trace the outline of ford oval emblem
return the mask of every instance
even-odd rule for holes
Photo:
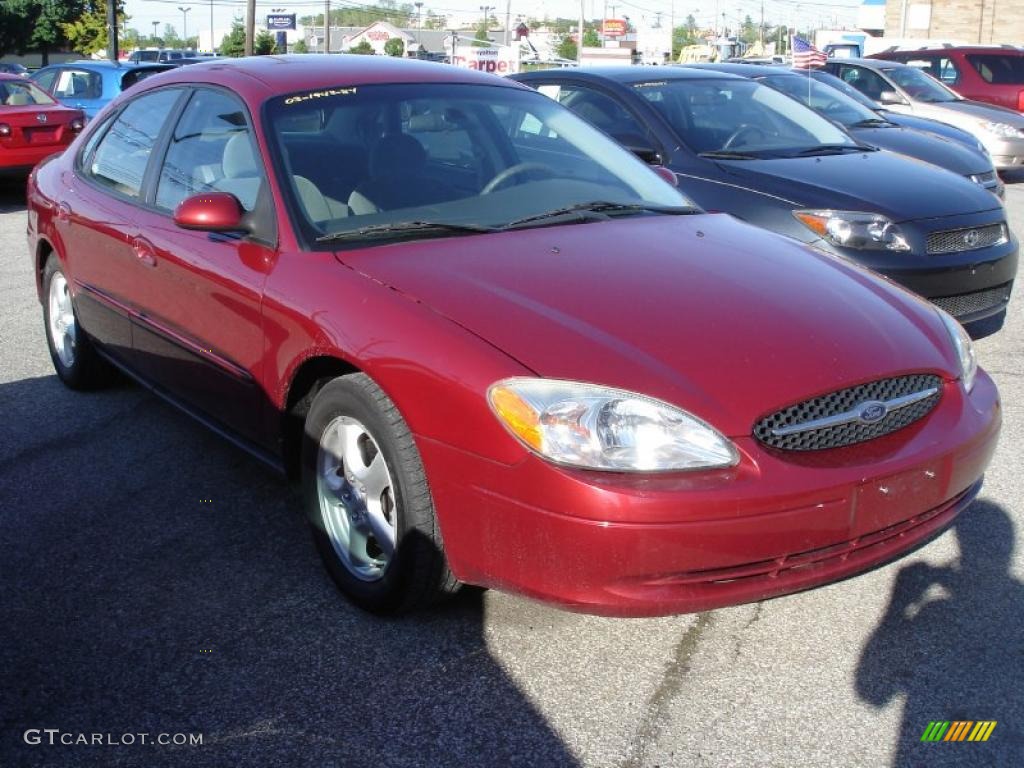
[[[865,424],[874,424],[884,419],[888,412],[888,408],[884,403],[876,401],[870,401],[860,405],[857,412],[858,417],[861,422]]]

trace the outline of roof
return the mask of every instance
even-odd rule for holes
[[[686,68],[700,69],[736,75],[751,78],[759,78],[777,74],[800,76],[800,73],[793,71],[790,67],[779,65],[769,65],[749,64],[737,62],[733,63],[723,62],[725,63],[701,63],[687,64]]]
[[[830,59],[828,63],[851,64],[879,69],[893,69],[908,66],[900,62],[885,59],[867,58],[858,58],[853,57],[849,58],[840,58]]]
[[[1002,54],[1024,56],[1024,50],[1010,45],[965,45],[963,46],[949,46],[912,48],[906,47],[883,51],[876,55],[881,56],[893,54],[908,55],[923,53],[931,54],[957,52],[973,54]]]
[[[74,66],[83,69],[90,69],[98,71],[106,71],[115,69],[126,71],[138,69],[153,68],[165,69],[169,66],[167,62],[146,62],[136,63],[128,61],[123,61],[113,62],[108,59],[80,59],[62,62],[47,66]]]
[[[174,69],[145,79],[144,84],[151,85],[175,82],[206,82],[224,85],[242,91],[261,90],[263,97],[311,89],[371,84],[444,82],[512,87],[519,87],[505,78],[451,65],[406,58],[383,56],[363,56],[351,54],[294,54],[235,58],[219,58]]]

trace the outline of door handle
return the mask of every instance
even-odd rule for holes
[[[69,223],[72,211],[70,205],[65,202],[60,202],[57,207],[56,216],[58,222]]]
[[[143,238],[135,238],[133,242],[133,250],[139,262],[145,266],[150,267],[156,267],[157,265],[155,250],[151,244]]]

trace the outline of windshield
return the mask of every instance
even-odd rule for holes
[[[280,162],[281,185],[290,191],[297,221],[309,240],[358,241],[361,234],[375,243],[392,235],[466,232],[527,224],[522,221],[572,208],[566,215],[579,221],[584,215],[578,209],[593,203],[594,216],[641,215],[649,208],[693,209],[691,203],[626,150],[558,104],[536,92],[513,88],[445,83],[324,88],[269,100],[264,111]]]
[[[928,103],[940,103],[960,100],[959,96],[929,75],[916,68],[908,66],[901,66],[885,70],[885,74],[904,91],[913,100]]]
[[[850,127],[881,120],[876,113],[832,88],[806,76],[774,75],[760,79],[766,84],[800,101],[823,116],[845,126]]]
[[[967,54],[966,59],[986,82],[999,85],[1024,85],[1024,55],[994,54]]]
[[[33,83],[27,82],[5,80],[0,82],[0,103],[7,106],[48,105],[56,104],[55,100]]]
[[[636,84],[635,89],[662,114],[688,146],[699,154],[724,154],[770,157],[792,156],[826,145],[860,149],[847,134],[803,105],[771,88],[749,80],[673,80]]]
[[[878,110],[880,106],[856,88],[842,80],[842,79],[824,71],[816,70],[812,70],[809,75],[817,81],[836,90],[865,107],[872,110]]]

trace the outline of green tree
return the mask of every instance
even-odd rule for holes
[[[234,20],[231,30],[223,39],[220,46],[220,52],[222,56],[237,57],[242,57],[245,53],[245,30],[243,24],[240,20]]]
[[[174,26],[170,24],[165,24],[162,37],[164,42],[164,47],[175,49],[179,49],[184,47],[184,42],[178,35]]]
[[[42,64],[47,65],[49,52],[64,46],[67,42],[63,26],[81,16],[87,9],[85,0],[62,0],[58,2],[51,0],[4,0],[0,5],[0,51],[23,54],[27,51],[39,51],[42,55]]]
[[[601,44],[600,39],[596,30],[592,28],[585,30],[583,38],[583,45],[586,47],[599,47]]]
[[[76,18],[62,25],[62,30],[69,45],[77,52],[87,56],[106,50],[108,44],[107,21],[108,4],[106,0],[93,0],[86,3],[82,13]],[[122,2],[118,2],[117,16],[119,29],[123,27],[125,19]]]
[[[578,53],[577,44],[570,35],[565,35],[562,39],[556,50],[556,55],[561,58],[571,60],[576,60]]]
[[[367,40],[363,40],[358,44],[348,49],[348,53],[352,54],[367,55],[374,55],[375,51],[372,45]]]
[[[432,11],[428,11],[423,22],[423,27],[427,29],[437,30],[438,29],[445,29],[447,24],[447,17],[443,15],[439,15]]]
[[[485,46],[489,45],[490,33],[490,22],[485,18],[476,28],[474,34],[474,40],[473,45],[478,46]]]
[[[275,36],[265,29],[256,34],[254,40],[253,51],[254,55],[265,55],[274,54],[276,47],[276,40]]]
[[[397,57],[403,57],[405,50],[405,43],[401,38],[393,37],[387,40],[384,45],[384,51],[388,56]]]
[[[292,49],[293,53],[304,54],[309,52],[309,50],[305,40],[299,40],[293,45]]]

